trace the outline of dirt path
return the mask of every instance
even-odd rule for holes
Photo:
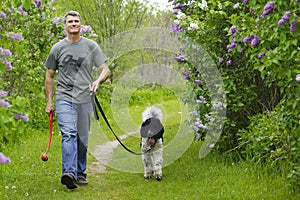
[[[115,148],[119,145],[119,142],[116,140],[112,141],[108,141],[102,144],[100,144],[96,146],[94,151],[90,154],[98,161],[90,163],[89,169],[92,173],[105,172],[106,172],[106,167],[111,159]],[[119,139],[122,140],[126,139],[129,136],[137,133],[140,130],[135,130],[133,131],[128,133],[120,136]]]

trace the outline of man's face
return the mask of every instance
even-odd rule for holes
[[[81,22],[79,17],[77,16],[70,16],[70,15],[66,17],[66,21],[64,26],[66,31],[69,33],[67,34],[79,34],[80,32],[81,26]]]

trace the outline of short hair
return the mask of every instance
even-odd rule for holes
[[[67,15],[68,16],[78,16],[81,22],[81,17],[79,13],[75,11],[71,10],[72,11],[69,11],[64,15],[63,20],[64,25],[66,22]]]

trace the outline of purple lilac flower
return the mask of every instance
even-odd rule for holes
[[[282,26],[285,22],[289,21],[290,17],[290,11],[287,11],[278,22],[278,26]]]
[[[249,0],[244,0],[243,2],[244,4],[248,4],[249,2]]]
[[[272,12],[274,9],[275,2],[271,1],[272,2],[268,2],[264,7],[264,11],[262,15],[261,14],[261,18],[263,18],[267,15],[271,13],[272,13]]]
[[[260,41],[258,37],[254,35],[253,34],[253,39],[251,40],[251,44],[253,47],[259,44]]]
[[[232,64],[231,60],[228,60],[226,63],[227,67],[228,66]]]
[[[239,3],[237,3],[232,7],[235,9],[239,8]]]
[[[82,26],[80,32],[82,34],[84,34],[89,32],[93,29],[92,28],[91,26]]]
[[[296,81],[299,82],[300,82],[300,74],[297,74],[296,77]]]
[[[39,8],[41,7],[42,3],[42,1],[40,0],[35,0],[36,7]]]
[[[6,157],[1,151],[0,154],[0,164],[7,164],[11,162],[10,158]]]
[[[1,49],[1,54],[0,55],[4,57],[5,56],[12,56],[12,54],[10,50],[8,49]]]
[[[21,5],[18,9],[22,16],[29,14],[23,10],[22,6]]]
[[[172,8],[174,9],[178,9],[182,10],[184,8],[184,4],[180,4],[180,3],[176,5]]]
[[[266,55],[266,52],[262,52],[264,53],[259,53],[258,55],[258,59],[260,59]]]
[[[2,11],[0,11],[0,18],[5,19],[6,19],[6,13],[5,13]]]
[[[202,135],[198,134],[196,139],[198,140],[196,141],[200,141],[201,137],[201,136]]]
[[[179,13],[178,10],[174,10],[172,13],[173,15],[177,15]]]
[[[9,35],[9,39],[13,41],[14,40],[20,40],[24,39],[22,35],[17,33],[10,33]]]
[[[243,40],[244,45],[245,44],[250,43],[252,39],[250,38],[252,37],[246,36]]]
[[[6,96],[8,95],[7,92],[2,90],[0,93],[0,98],[8,97]]]
[[[50,0],[52,1],[48,2],[48,5],[52,6],[54,2],[54,0]]]
[[[12,69],[12,67],[11,62],[10,62],[7,60],[4,61],[6,65],[6,69],[9,71],[13,70]]]
[[[0,107],[8,108],[10,106],[9,102],[6,101],[2,99],[0,101]]]
[[[211,120],[211,116],[207,114],[205,116],[206,120],[210,121]]]
[[[225,60],[221,57],[218,59],[219,63],[221,63]]]
[[[52,26],[56,26],[59,22],[60,21],[60,17],[55,17],[52,22]]]
[[[236,25],[235,27],[234,25],[230,27],[229,32],[233,33],[232,34],[236,33]]]
[[[184,79],[187,80],[189,80],[189,73],[187,72],[182,72],[183,76],[184,74]]]
[[[177,25],[171,24],[171,25],[173,32],[177,35],[180,31],[181,33],[182,29],[178,23]]]
[[[29,120],[28,115],[26,114],[15,114],[14,116],[16,120],[22,120],[26,122],[30,121]]]
[[[290,32],[294,32],[296,30],[297,22],[298,21],[294,21],[290,23]]]
[[[195,84],[200,85],[202,84],[202,81],[197,79],[197,80],[194,81]]]
[[[179,55],[181,56],[178,56],[174,58],[176,61],[181,62],[185,61],[185,57],[183,55]]]
[[[240,48],[240,53],[244,53],[247,49],[246,48],[242,48],[241,50]]]

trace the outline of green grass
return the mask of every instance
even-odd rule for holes
[[[57,122],[55,122],[53,138],[50,151],[48,154],[49,160],[45,163],[40,158],[47,146],[48,134],[47,126],[42,132],[28,130],[28,137],[20,144],[6,146],[3,153],[11,158],[12,163],[0,166],[0,199],[21,200],[25,199],[76,200],[81,199],[85,200],[94,199],[106,200],[110,199],[131,200],[143,199],[148,200],[165,199],[170,200],[177,199],[196,200],[200,199],[211,200],[219,199],[226,200],[269,200],[285,200],[300,199],[300,194],[292,191],[290,183],[274,169],[244,161],[233,162],[229,154],[224,156],[213,151],[201,160],[198,156],[201,143],[193,142],[184,154],[163,168],[163,180],[159,182],[155,180],[143,180],[143,173],[131,173],[108,168],[106,173],[93,173],[87,169],[89,185],[70,191],[60,183],[61,169],[61,136],[58,132]],[[176,152],[177,143],[172,143],[182,115],[178,114],[179,105],[175,98],[170,98],[170,94],[165,99],[163,94],[159,95],[162,100],[159,104],[167,114],[164,122],[166,126],[165,145],[171,144]],[[96,144],[115,139],[102,120],[99,125],[94,121],[90,141],[90,152]],[[136,104],[134,100],[129,110],[131,120],[138,125],[142,122],[140,116],[145,106],[155,102],[146,102],[142,104]],[[139,138],[133,136],[123,141],[137,152],[139,149]],[[111,112],[106,107],[108,118],[119,136],[125,133],[114,123]],[[136,165],[142,172],[142,160],[137,156],[137,164],[128,160],[127,165],[131,166]],[[123,155],[131,155],[118,146],[113,156]],[[89,165],[96,160],[89,154],[88,161]],[[168,154],[164,158],[167,162],[170,158]],[[136,95],[141,95],[139,90]]]

